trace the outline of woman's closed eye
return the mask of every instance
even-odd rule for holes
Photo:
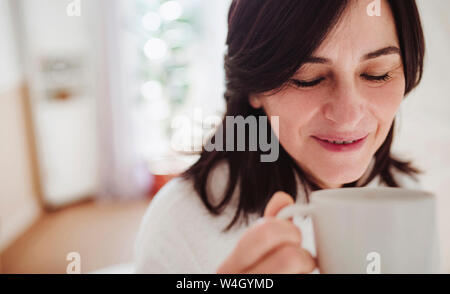
[[[311,88],[318,85],[323,81],[325,80],[325,77],[315,79],[311,80],[305,80],[291,79],[290,82],[294,84],[296,86],[302,88]],[[392,77],[390,73],[387,73],[383,75],[371,75],[365,73],[360,75],[363,79],[369,81],[379,83],[385,82],[389,81]]]
[[[290,80],[293,84],[301,88],[308,88],[313,87],[321,83],[321,82],[326,79],[323,77],[317,79],[308,81],[293,79]]]
[[[380,82],[384,82],[389,81],[392,77],[389,72],[385,74],[380,76],[374,75],[364,74],[360,74],[362,75],[360,76],[369,81]]]

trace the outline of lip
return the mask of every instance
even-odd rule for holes
[[[352,134],[332,135],[314,135],[315,138],[326,141],[326,140],[331,141],[354,141],[362,139],[368,136],[367,132],[366,134]]]
[[[347,152],[359,150],[364,144],[366,142],[368,135],[365,136],[365,137],[358,139],[353,143],[349,144],[341,144],[341,145],[330,143],[317,137],[313,136],[314,139],[325,149],[329,151],[336,152]],[[352,139],[344,139],[346,140],[338,139],[334,139],[334,141],[352,141]]]

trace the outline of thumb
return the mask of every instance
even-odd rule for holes
[[[288,194],[282,191],[277,191],[272,197],[268,203],[265,208],[264,215],[264,217],[275,217],[282,208],[289,205],[294,204],[294,199]]]

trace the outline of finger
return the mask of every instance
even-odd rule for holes
[[[300,247],[302,240],[300,229],[287,220],[283,220],[272,218],[267,218],[262,222],[249,228],[248,230],[240,240],[230,255],[221,266],[219,269],[223,273],[235,273],[250,267],[259,261],[263,256],[267,254],[272,250],[284,244],[292,244]]]
[[[274,194],[266,206],[264,213],[264,217],[275,217],[281,209],[285,207],[286,206],[294,204],[294,199],[288,194],[284,192],[280,191]]]
[[[280,247],[268,254],[263,260],[244,272],[246,274],[304,274],[312,272],[316,268],[316,264],[315,260],[308,251],[298,246],[289,244]]]

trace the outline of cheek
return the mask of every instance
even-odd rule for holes
[[[308,124],[320,108],[319,104],[313,102],[318,100],[312,97],[291,92],[279,96],[268,99],[264,105],[265,112],[269,117],[274,116],[279,116],[279,132],[277,135],[281,144],[282,144],[285,149],[289,149],[290,146],[298,145],[299,130],[301,132]]]
[[[377,117],[383,121],[392,121],[399,108],[404,96],[404,82],[400,81],[396,81],[388,84],[378,89],[373,91],[370,95],[370,100],[373,107],[376,111]]]
[[[399,80],[385,85],[385,86],[377,88],[369,89],[365,94],[369,102],[369,110],[372,116],[377,120],[378,126],[378,130],[376,135],[377,145],[381,145],[388,133],[392,125],[393,120],[399,108],[404,96],[404,80]]]

